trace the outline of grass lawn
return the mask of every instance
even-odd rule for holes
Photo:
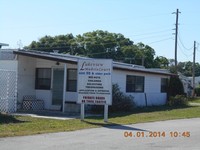
[[[193,103],[200,103],[200,97],[195,98],[188,100]]]
[[[44,119],[31,117],[19,116],[11,116],[0,114],[0,137],[16,136],[25,135],[29,135],[47,133],[54,132],[71,131],[89,128],[92,128],[112,125],[121,124],[131,124],[145,122],[164,120],[176,119],[187,118],[191,118],[200,117],[200,106],[190,106],[179,108],[173,108],[166,106],[162,106],[158,107],[138,108],[133,112],[114,113],[109,115],[109,123],[104,123],[103,121],[103,117],[90,117],[86,118],[84,122],[83,122],[78,119],[66,120],[62,120]]]

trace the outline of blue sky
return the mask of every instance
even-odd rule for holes
[[[164,56],[168,58],[174,58],[174,40],[175,16],[172,12],[176,12],[177,7],[181,13],[179,16],[179,27],[178,50],[178,61],[193,61],[193,46],[194,40],[200,43],[200,21],[199,17],[200,13],[200,0],[0,0],[0,17],[1,21],[0,26],[0,43],[8,43],[10,48],[17,48],[29,45],[34,40],[36,41],[40,38],[46,35],[50,35],[52,36],[71,33],[75,36],[87,32],[97,30],[103,30],[116,33],[120,33],[129,38],[135,43],[142,42],[152,47],[156,52],[156,56]],[[200,49],[197,45],[196,61],[200,63]]]

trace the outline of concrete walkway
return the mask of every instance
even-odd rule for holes
[[[10,114],[12,115],[25,116],[29,116],[39,118],[44,118],[53,119],[64,120],[73,119],[80,118],[79,115],[80,117],[79,113],[64,113],[60,111],[52,111],[46,110],[30,111],[25,111],[21,110],[23,111],[19,111],[15,113]]]
[[[40,110],[38,111],[20,111],[15,113],[11,113],[10,115],[19,116],[27,116],[39,118],[44,118],[51,119],[64,120],[75,119],[79,119],[80,117],[80,113],[68,113],[66,112],[64,113],[60,111],[52,111],[44,110]],[[99,116],[101,115],[89,114],[85,114],[85,117],[92,116]]]

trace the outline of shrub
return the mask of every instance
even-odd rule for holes
[[[174,76],[170,77],[170,78],[168,90],[168,95],[169,97],[179,95],[184,95],[185,94],[184,91],[183,85],[181,81],[178,76]]]
[[[119,87],[118,84],[114,84],[113,86],[112,97],[112,104],[109,108],[109,109],[111,112],[124,111],[129,111],[133,110],[133,109],[135,106],[135,104],[133,100],[134,99],[133,96],[129,95],[129,96],[125,94],[122,91],[121,92]]]
[[[176,95],[175,97],[171,96],[169,99],[168,104],[170,106],[184,106],[188,105],[188,100],[186,96],[182,95]]]
[[[115,83],[112,87],[112,104],[113,105],[109,106],[109,112],[114,112],[125,111],[129,111],[133,110],[133,109],[135,106],[135,104],[133,100],[133,97],[131,96],[126,95],[121,91],[120,90],[119,86],[116,84]],[[98,113],[103,112],[104,108],[104,106],[98,105],[93,105],[90,107],[90,111],[94,113]]]

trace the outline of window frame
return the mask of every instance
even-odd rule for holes
[[[51,88],[51,82],[52,74],[51,76],[52,72],[52,69],[50,68],[36,68],[35,77],[35,89],[38,90],[50,90]],[[50,73],[50,77],[39,77],[39,70],[49,70]],[[40,84],[42,80],[43,81],[46,80],[48,81],[48,85],[46,85],[42,87],[41,86]]]
[[[129,93],[144,93],[145,77],[143,76],[130,75],[126,75],[126,92]],[[140,87],[141,89],[142,90],[138,90],[138,88],[136,87]],[[138,81],[141,80],[140,82]]]
[[[75,68],[71,68],[67,69],[67,81],[66,85],[67,83],[66,90],[68,92],[77,92],[77,77],[78,79],[77,75],[77,71],[79,71]],[[76,79],[70,79],[70,71],[76,71]],[[76,85],[73,85],[76,87],[74,89],[70,89],[70,87],[71,83]]]
[[[167,93],[168,82],[168,78],[161,78],[161,87],[160,92],[163,93]],[[165,80],[165,84],[163,86],[163,80]]]

